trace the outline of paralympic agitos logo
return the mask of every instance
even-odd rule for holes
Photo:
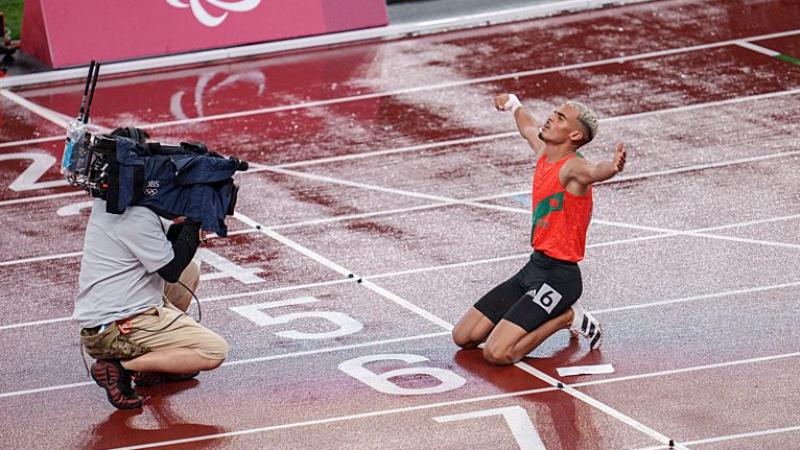
[[[189,8],[200,23],[208,27],[215,27],[221,24],[227,17],[230,12],[246,12],[251,11],[260,5],[261,0],[240,0],[236,1],[228,0],[165,0],[169,5],[178,8]],[[215,8],[224,11],[220,15],[215,15],[206,8],[203,3],[204,1]]]

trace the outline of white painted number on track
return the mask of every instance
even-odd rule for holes
[[[440,423],[480,418],[497,415],[502,415],[511,430],[514,437],[518,445],[521,450],[545,450],[545,446],[538,432],[535,428],[526,411],[521,406],[512,406],[485,410],[475,411],[467,413],[436,417],[432,419]]]
[[[227,278],[233,278],[244,284],[264,283],[264,280],[254,274],[264,271],[260,268],[247,268],[239,266],[227,259],[207,249],[202,248],[197,250],[195,257],[201,264],[205,263],[213,267],[218,272],[202,274],[200,280],[204,281]]]
[[[24,153],[13,153],[0,155],[0,161],[17,160],[30,160],[33,162],[19,176],[16,180],[9,185],[10,189],[17,192],[52,188],[54,187],[67,186],[68,182],[63,179],[41,182],[37,181],[58,161],[52,156],[39,153],[26,152]]]
[[[330,322],[338,328],[334,330],[325,332],[302,332],[294,329],[285,331],[273,332],[278,336],[291,339],[328,339],[353,334],[363,329],[363,324],[355,319],[341,312],[327,311],[315,311],[301,312],[272,316],[265,313],[264,309],[276,308],[314,303],[320,300],[313,297],[304,297],[289,300],[268,302],[229,308],[257,325],[263,327],[284,324],[297,320],[308,319],[322,319]]]
[[[339,369],[376,390],[383,393],[395,395],[421,395],[441,393],[456,389],[465,384],[466,380],[453,372],[445,369],[430,367],[412,367],[392,370],[378,374],[364,367],[364,364],[377,361],[391,361],[396,360],[412,364],[430,360],[424,356],[409,354],[375,354],[347,360],[338,365]],[[426,375],[441,381],[437,386],[417,388],[402,387],[390,381],[394,378],[415,376],[416,375]]]

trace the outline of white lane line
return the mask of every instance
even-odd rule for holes
[[[307,160],[275,165],[272,167],[285,168],[301,167],[328,163],[355,160],[364,158],[433,149],[450,146],[478,143],[488,141],[504,139],[519,136],[517,130],[486,135],[457,139],[438,141],[404,147],[330,157]],[[673,113],[677,113],[754,101],[769,99],[800,94],[800,89],[789,89],[791,90],[780,91],[734,98],[723,100],[668,108],[657,110],[640,112],[598,119],[600,123],[623,121]]]
[[[335,184],[400,195],[426,199],[454,204],[458,204],[481,208],[521,214],[531,214],[528,209],[509,207],[466,200],[461,200],[448,197],[431,195],[417,192],[362,183],[287,169],[282,169],[264,165],[264,170],[287,175]],[[800,245],[778,242],[742,238],[687,231],[677,230],[658,227],[644,226],[619,222],[593,220],[593,223],[606,225],[674,235],[684,235],[731,241],[795,249],[800,247]]]
[[[6,200],[0,201],[0,206],[4,206],[21,204],[25,204],[34,202],[45,201],[58,198],[70,197],[74,196],[83,195],[87,195],[85,191],[74,191],[70,192],[61,193],[44,195],[32,197],[25,197],[16,199]]]
[[[388,299],[398,305],[416,314],[421,317],[446,329],[448,332],[452,330],[453,326],[447,322],[427,311],[391,292],[377,285],[371,281],[364,278],[361,284],[368,289],[369,289]]]
[[[700,445],[742,439],[765,436],[775,434],[800,431],[800,426],[791,426],[793,427],[788,427],[764,430],[715,437],[695,440],[685,442],[686,445]],[[668,446],[656,446],[654,447],[650,447],[635,449],[638,450],[651,450],[668,449]]]
[[[289,292],[297,290],[311,289],[315,288],[355,282],[353,279],[336,279],[327,281],[279,287],[254,291],[242,292],[231,294],[210,297],[201,299],[201,304],[225,300],[241,298],[285,292]],[[62,322],[67,322],[72,320],[71,316],[63,317],[26,322],[3,325],[0,325],[0,331],[15,329]]]
[[[695,230],[699,232],[727,230],[730,229],[755,225],[785,221],[790,220],[800,219],[800,214],[791,214],[791,215],[772,217],[771,218],[759,219],[731,224],[699,229]]]
[[[412,412],[459,405],[485,402],[552,392],[559,390],[555,387],[547,387],[464,399],[381,410],[335,417],[247,429],[174,440],[155,442],[136,446],[120,448],[116,450],[150,448],[189,443],[229,437],[233,437],[287,429],[318,425]],[[800,353],[792,353],[781,355],[721,363],[730,366],[741,364],[757,363],[763,360],[798,357]],[[568,386],[580,386],[596,384],[606,384],[618,382],[616,377]],[[697,366],[678,370],[684,373],[706,370],[715,367],[705,366]],[[666,372],[653,372],[655,373],[637,375],[639,379],[663,376]],[[619,377],[619,381],[624,381],[629,377]]]
[[[30,139],[25,140],[13,141],[0,143],[0,148],[20,146],[30,145],[49,142],[64,141],[66,137],[65,135],[56,136]]]
[[[738,228],[758,224],[797,219],[800,215],[790,215],[781,217],[771,218],[717,226],[696,229],[685,231],[676,231],[666,232],[631,238],[603,242],[587,245],[587,249],[604,247],[614,245],[633,243],[679,236],[692,236],[721,238],[726,238],[726,236],[713,234],[703,234],[704,232]],[[780,242],[766,241],[761,240],[755,243],[763,245],[776,246],[782,247],[786,245],[793,249],[795,244],[788,244]],[[731,238],[741,242],[738,238]]]
[[[636,119],[656,115],[692,111],[700,109],[736,104],[743,102],[760,100],[795,95],[800,93],[800,87],[788,90],[771,92],[740,97],[736,97],[729,99],[705,103],[700,103],[681,106],[659,110],[635,113],[608,118],[606,121],[612,122],[619,120],[625,120]]]
[[[320,287],[325,287],[354,282],[354,280],[347,278],[330,280],[296,285],[292,285],[255,291],[241,292],[210,297],[202,299],[203,303],[213,302],[264,295],[293,291],[298,290],[312,289]]]
[[[594,380],[570,384],[573,387],[583,387],[592,386],[651,378],[696,372],[696,371],[709,370],[732,367],[743,365],[800,357],[800,352],[792,352],[788,353],[748,358],[744,359],[703,365],[686,368],[672,369],[648,373]]]
[[[388,344],[412,341],[445,336],[449,336],[450,332],[445,331],[441,332],[431,333],[399,338],[378,340],[364,343],[345,345],[334,347],[329,347],[270,356],[251,358],[227,362],[223,363],[223,366],[231,366],[256,363],[281,359],[285,359],[346,350],[370,347]]]
[[[336,162],[348,161],[366,158],[433,149],[450,146],[479,143],[512,137],[520,135],[517,131],[511,131],[479,136],[431,142],[397,148],[329,157],[320,158],[275,165],[272,167],[283,168],[289,168],[322,164]]]
[[[59,112],[37,104],[19,95],[5,89],[0,89],[0,95],[23,107],[62,128],[66,129],[71,118]],[[111,129],[95,124],[87,124],[88,128],[93,132],[108,133]]]
[[[62,114],[37,104],[19,95],[5,89],[0,89],[0,95],[28,110],[53,123],[62,128],[66,128],[70,118],[69,118]]]
[[[738,40],[735,44],[741,47],[772,57],[776,57],[780,55],[780,53],[771,49],[748,42],[743,40]]]
[[[717,162],[700,164],[663,170],[647,172],[625,176],[616,177],[596,185],[605,185],[621,183],[629,181],[671,175],[693,172],[710,169],[770,160],[780,158],[800,155],[800,150],[790,151],[735,159]]]
[[[713,299],[746,294],[791,288],[800,286],[800,281],[753,287],[737,289],[688,297],[658,301],[642,304],[622,306],[590,311],[594,314],[602,314],[607,313],[642,309],[681,303],[694,302],[700,300]]]
[[[0,399],[5,398],[9,398],[40,393],[47,392],[71,389],[75,388],[89,386],[96,384],[93,382],[80,382],[78,383],[74,383],[62,385],[52,386],[41,388],[32,389],[17,391],[2,393],[0,393]]]
[[[322,265],[327,267],[344,276],[352,275],[354,273],[317,253],[272,230],[271,230],[241,213],[236,212],[233,217],[245,224],[275,240],[312,259]]]
[[[79,252],[63,253],[59,254],[47,255],[11,260],[0,261],[0,267],[31,263],[36,262],[48,261],[67,258],[80,256],[84,253],[80,250]]]
[[[32,257],[0,261],[0,267],[17,265],[55,260],[81,256],[84,254],[81,250],[76,252],[72,252],[57,254],[43,255]],[[246,229],[244,230],[229,231],[228,236],[233,236],[253,233],[257,230]],[[213,233],[207,237],[207,240],[215,239],[219,239],[221,238],[217,235]]]
[[[563,386],[562,391],[583,402],[599,410],[660,442],[667,444],[670,442],[670,438],[663,434],[602,402],[576,389],[570,385],[564,384],[552,377],[528,364],[523,361],[519,361],[515,366],[552,386]],[[676,442],[674,448],[684,450],[688,450],[686,446]]]
[[[423,193],[394,188],[389,188],[371,184],[363,183],[298,171],[267,166],[265,170],[281,174],[339,185],[404,196],[429,200],[442,203],[465,205],[481,208],[516,213],[523,211],[530,215],[530,211],[512,207],[482,203]]]
[[[327,267],[347,277],[354,278],[356,282],[400,306],[440,326],[450,325],[437,317],[401,298],[385,289],[380,287],[356,274],[352,271],[282,235],[273,230],[264,227],[257,222],[239,213],[235,213],[233,217],[252,227],[258,229],[264,234],[310,258],[322,265]]]
[[[705,233],[694,233],[690,235],[710,239],[728,241],[742,243],[790,249],[794,249],[795,250],[800,249],[800,244],[795,244],[783,242],[758,239],[753,239],[730,236],[721,235]]]
[[[701,231],[692,231],[694,230],[685,231],[668,228],[650,226],[646,226],[615,221],[597,220],[591,221],[598,224],[622,228],[681,236],[687,236],[743,243],[793,249],[800,249],[800,244],[795,244],[789,243],[755,239],[737,237],[733,236],[719,235]]]
[[[444,332],[429,333],[399,338],[386,339],[332,347],[321,348],[313,350],[259,357],[224,362],[221,367],[228,367],[261,362],[292,358],[317,354],[330,353],[346,350],[376,346],[395,343],[426,339],[445,336],[451,334],[445,330]],[[61,390],[65,390],[87,386],[94,386],[95,382],[80,382],[75,383],[23,390],[0,393],[0,399],[5,398],[9,398]]]
[[[63,322],[67,322],[72,320],[71,316],[66,316],[68,317],[63,317],[50,319],[46,319],[34,321],[4,325],[0,326],[0,331],[7,330],[22,328],[39,326],[40,325],[44,325]]]
[[[138,125],[140,128],[149,129],[237,118],[256,115],[360,101],[392,96],[396,96],[499,81],[572,70],[583,69],[673,55],[734,45],[743,40],[749,41],[791,36],[800,34],[800,28],[789,31],[729,40],[706,44],[655,51],[632,55],[579,63],[522,71],[490,76],[391,90],[380,92],[304,102],[299,104],[268,107],[185,119]]]
[[[506,256],[489,258],[434,266],[377,274],[365,276],[364,279],[374,280],[379,279],[396,277],[430,272],[434,271],[445,270],[488,264],[526,258],[530,258],[530,252],[525,252]]]
[[[313,219],[271,226],[269,228],[276,230],[303,227],[314,225],[320,225],[345,221],[365,219],[375,217],[400,214],[438,208],[458,204],[454,201],[448,202],[440,202],[410,207],[376,211],[372,212],[360,213],[336,216],[319,219]]]

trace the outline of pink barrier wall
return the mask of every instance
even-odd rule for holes
[[[21,39],[22,49],[55,68],[87,64],[92,59],[105,62],[246,44],[386,25],[388,18],[385,0],[67,0],[26,0]]]

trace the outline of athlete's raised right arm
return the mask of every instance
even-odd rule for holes
[[[544,149],[545,145],[543,141],[539,138],[539,126],[537,121],[533,115],[525,108],[514,94],[500,94],[495,97],[495,106],[498,111],[511,111],[513,115],[518,129],[522,137],[527,141],[534,152],[538,154]]]

